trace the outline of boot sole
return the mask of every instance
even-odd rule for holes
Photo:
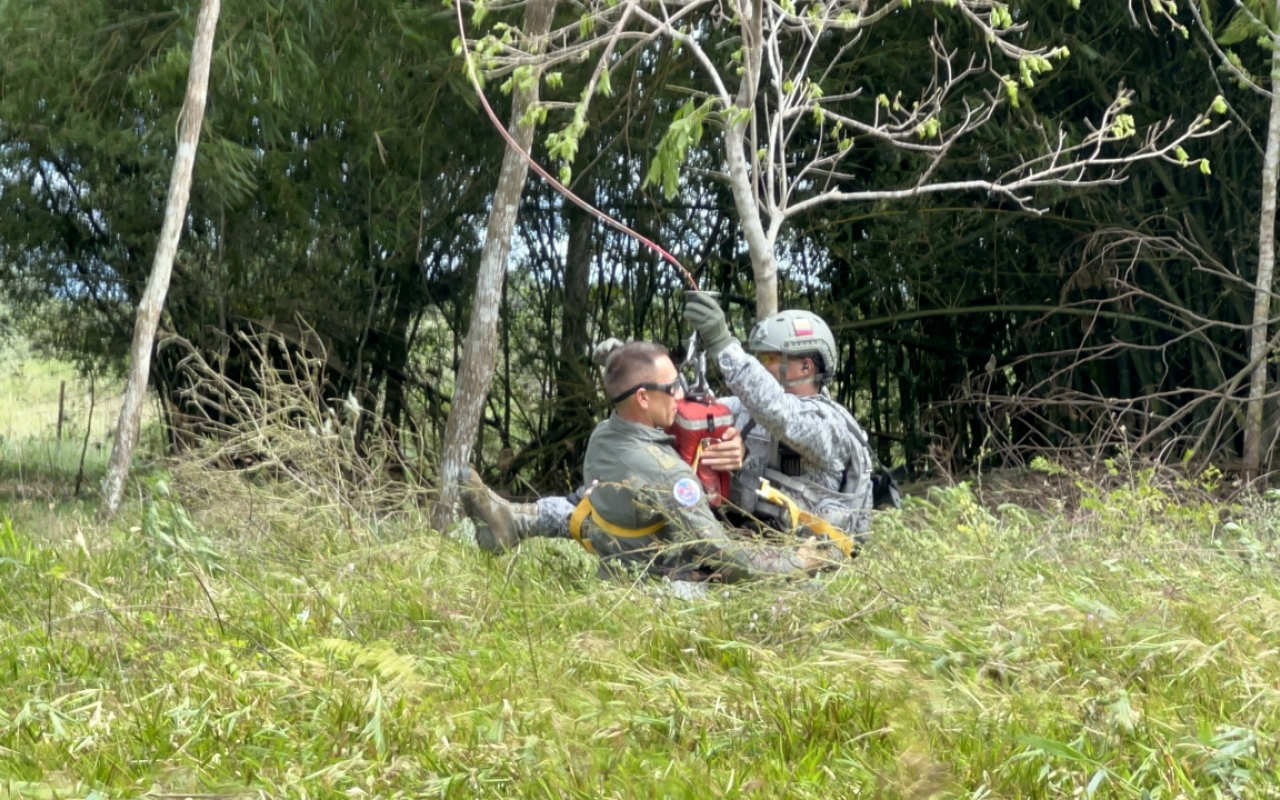
[[[489,525],[483,524],[477,524],[475,528],[475,537],[478,548],[484,552],[493,553],[502,553],[513,549],[515,543],[508,543],[500,540]]]

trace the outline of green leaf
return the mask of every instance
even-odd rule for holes
[[[1202,174],[1207,175],[1211,175],[1211,170],[1210,163],[1208,159],[1202,159],[1200,162],[1200,170]]]
[[[916,132],[920,139],[927,139],[935,137],[938,133],[940,129],[940,123],[936,117],[931,117],[916,127]]]
[[[1235,13],[1217,38],[1217,42],[1221,45],[1228,46],[1266,34],[1267,30],[1256,17],[1245,9],[1241,9]]]
[[[838,16],[835,23],[837,27],[847,30],[851,30],[858,27],[860,20],[859,15],[848,10],[843,10]]]
[[[579,112],[571,123],[562,130],[548,135],[546,141],[549,155],[553,158],[568,163],[574,160],[581,136],[586,131],[586,123],[582,116],[581,107],[579,107]]]
[[[1010,98],[1011,105],[1016,108],[1020,107],[1018,94],[1019,90],[1017,82],[1009,78],[1003,78],[1002,82]]]
[[[1031,735],[1018,736],[1019,743],[1031,749],[1040,751],[1046,755],[1093,767],[1102,767],[1098,763],[1070,745],[1045,738]]]
[[[523,127],[533,125],[540,125],[545,123],[547,115],[547,107],[540,103],[534,103],[529,106],[519,121],[519,125]]]
[[[1225,114],[1228,109],[1226,102],[1222,95],[1217,95],[1213,101],[1211,108],[1216,113],[1221,114]]]
[[[698,145],[703,135],[703,123],[714,105],[714,100],[709,99],[697,107],[692,100],[687,101],[677,112],[673,121],[661,139],[641,187],[660,184],[667,199],[674,198],[679,191],[679,171],[687,156],[689,147]]]
[[[524,65],[516,69],[512,74],[517,86],[521,92],[528,92],[535,86],[537,77],[536,73],[533,67],[528,65]]]

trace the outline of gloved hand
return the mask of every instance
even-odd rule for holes
[[[595,346],[591,355],[591,360],[594,365],[603,368],[606,364],[611,353],[625,344],[622,341],[614,337],[610,337]]]
[[[712,361],[716,361],[720,353],[731,343],[735,341],[729,330],[727,321],[713,294],[706,292],[688,292],[683,315],[684,320],[698,331],[703,344]]]

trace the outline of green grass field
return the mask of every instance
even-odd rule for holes
[[[1280,594],[1275,503],[1259,500],[1224,512],[1200,491],[1137,472],[1105,491],[1053,477],[1073,497],[1069,507],[1036,512],[1008,504],[991,510],[969,486],[936,491],[876,520],[874,540],[854,566],[816,581],[759,583],[716,590],[711,599],[682,602],[652,582],[623,587],[599,582],[588,556],[563,541],[528,544],[514,556],[485,557],[461,536],[432,534],[411,516],[375,525],[281,501],[226,475],[185,476],[176,491],[152,479],[149,498],[107,526],[88,507],[50,508],[42,501],[10,499],[0,540],[0,798],[215,797],[658,797],[1117,798],[1276,797],[1280,783]]]
[[[9,342],[0,347],[0,468],[5,479],[0,491],[22,497],[51,497],[57,494],[53,484],[78,474],[83,453],[86,474],[100,480],[110,449],[109,432],[114,428],[119,411],[122,386],[119,381],[92,381],[77,374],[72,365],[39,358],[19,342]],[[60,394],[62,398],[63,420],[60,440],[58,423]]]

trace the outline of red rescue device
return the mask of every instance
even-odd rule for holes
[[[675,421],[666,431],[675,437],[674,446],[683,460],[693,466],[713,508],[723,503],[730,491],[730,476],[729,472],[710,469],[701,464],[701,456],[704,447],[717,443],[723,439],[725,430],[733,425],[733,415],[728,407],[715,401],[687,398],[678,402]]]
[[[685,365],[694,368],[695,380],[692,386],[686,386],[685,398],[678,402],[675,421],[665,431],[675,437],[674,446],[683,460],[693,466],[713,508],[719,506],[727,499],[730,489],[730,476],[728,472],[714,470],[701,465],[701,457],[704,448],[723,440],[725,432],[734,422],[733,415],[729,408],[711,398],[705,375],[705,354],[696,351],[697,335],[695,332],[690,340]]]

